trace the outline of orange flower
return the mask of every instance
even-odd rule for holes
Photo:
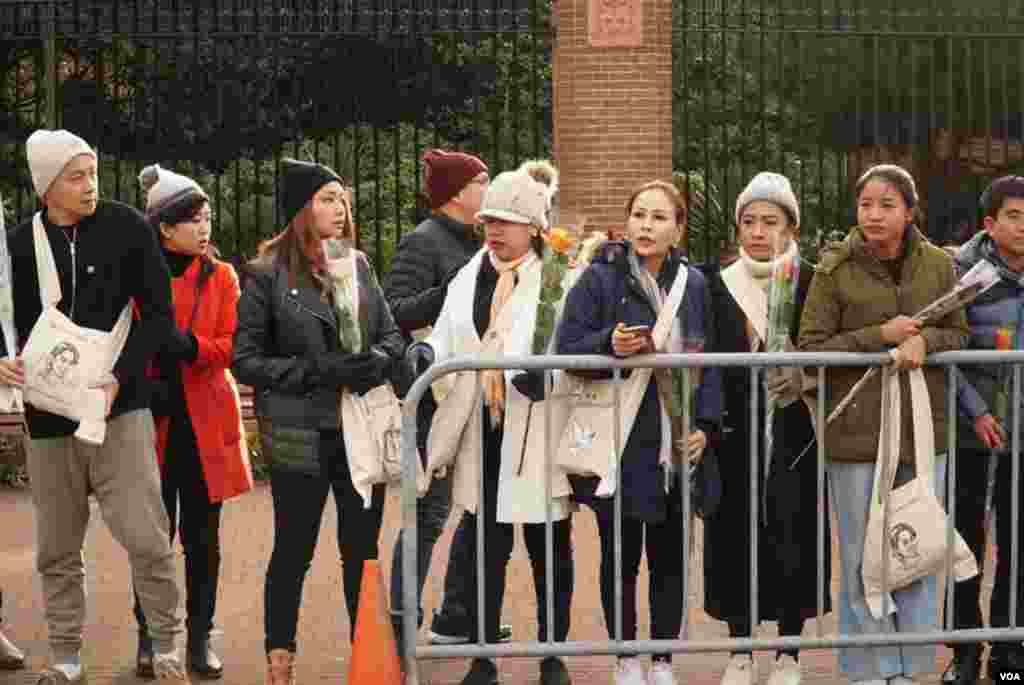
[[[1004,351],[1012,349],[1012,338],[1013,338],[1011,329],[1007,327],[1002,327],[996,330],[995,341],[996,350]]]
[[[554,227],[544,234],[544,239],[555,252],[563,255],[569,252],[575,243],[571,234],[567,229],[560,227]]]

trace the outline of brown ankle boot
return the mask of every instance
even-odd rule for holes
[[[294,654],[285,649],[274,649],[269,652],[267,656],[268,665],[266,674],[265,685],[295,685],[296,681],[294,671]]]

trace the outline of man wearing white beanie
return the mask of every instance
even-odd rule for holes
[[[89,446],[73,437],[78,423],[26,404],[27,464],[36,511],[37,565],[41,578],[53,663],[39,678],[39,685],[75,685],[85,680],[80,657],[86,606],[82,548],[90,514],[89,494],[95,495],[111,533],[127,551],[132,567],[134,584],[152,627],[157,655],[153,666],[159,680],[169,683],[189,683],[175,645],[184,625],[178,613],[179,595],[173,553],[167,536],[168,520],[162,500],[145,366],[173,326],[169,274],[152,230],[138,211],[124,204],[98,199],[97,154],[84,140],[68,131],[36,130],[26,143],[29,168],[44,210],[13,228],[8,237],[18,350],[4,350],[0,364],[0,384],[20,386],[25,382],[24,362],[17,356],[44,309],[36,258],[35,221],[40,221],[55,263],[60,296],[57,309],[80,327],[111,331],[125,306],[133,302],[137,316],[105,390],[109,411],[104,442]]]

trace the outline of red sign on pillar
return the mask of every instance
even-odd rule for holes
[[[589,44],[594,47],[640,47],[642,43],[642,0],[588,0],[588,30]]]

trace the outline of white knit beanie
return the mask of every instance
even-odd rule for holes
[[[516,223],[533,225],[546,230],[548,226],[547,212],[550,200],[548,193],[548,187],[532,178],[528,173],[518,170],[501,173],[491,181],[484,195],[481,208],[475,217],[479,220],[490,218]]]
[[[761,172],[755,176],[737,198],[735,209],[735,217],[736,225],[739,226],[743,210],[750,204],[757,201],[766,201],[774,203],[787,211],[797,227],[800,223],[800,212],[798,203],[789,181],[785,176],[772,172]]]
[[[30,135],[26,143],[26,151],[28,163],[37,194],[42,198],[57,177],[74,157],[85,154],[97,157],[96,152],[83,139],[68,131],[39,129]]]
[[[157,164],[153,164],[144,168],[140,173],[139,180],[143,190],[146,194],[146,216],[152,218],[181,201],[196,194],[206,196],[196,181],[186,176],[164,169]]]

